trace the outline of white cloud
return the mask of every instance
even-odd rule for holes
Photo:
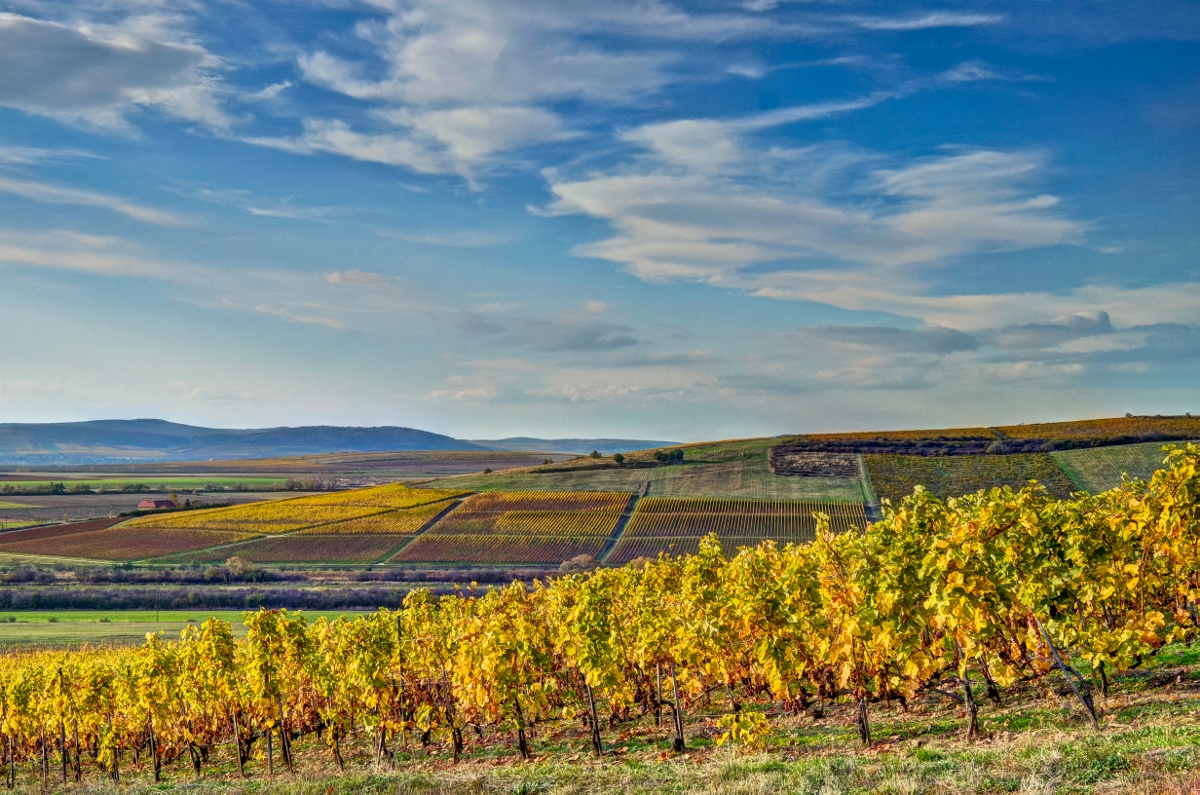
[[[197,44],[155,40],[163,32],[152,25],[129,24],[117,29],[94,25],[77,27],[0,12],[0,104],[35,114],[112,129],[126,129],[126,113],[138,107],[155,107],[168,114],[223,130],[231,121],[219,104],[220,85],[213,73],[218,61]]]
[[[108,209],[147,223],[169,226],[181,226],[187,224],[186,220],[171,212],[137,205],[121,198],[96,192],[10,178],[0,176],[0,191],[38,202],[54,204],[66,204],[99,207]]]
[[[0,145],[0,164],[13,165],[34,165],[61,160],[83,158],[97,158],[97,156],[86,151],[69,149],[50,149],[34,147],[14,146],[6,146]]]
[[[970,27],[997,24],[1004,19],[1003,15],[939,11],[907,17],[890,17],[870,16],[846,17],[847,21],[863,29],[874,31],[911,31],[945,27]]]
[[[593,300],[587,300],[584,304],[584,311],[591,314],[599,314],[605,312],[609,309],[609,305],[605,302]]]
[[[1004,79],[1002,75],[997,72],[987,64],[981,61],[976,60],[961,63],[954,67],[939,74],[937,79],[942,82],[951,83],[963,83]]]
[[[688,279],[720,282],[751,267],[786,259],[835,259],[857,267],[890,267],[939,262],[953,256],[986,251],[1004,251],[1081,241],[1087,226],[1055,212],[1055,197],[1029,194],[1022,189],[1044,169],[1040,156],[1020,152],[950,152],[860,176],[860,195],[852,201],[833,201],[813,194],[820,177],[801,159],[791,175],[782,169],[772,182],[756,178],[770,154],[751,149],[727,127],[697,121],[688,136],[662,135],[662,125],[644,134],[630,133],[629,140],[644,140],[654,151],[621,169],[570,180],[555,172],[547,173],[555,200],[549,211],[562,214],[582,214],[610,221],[617,233],[612,238],[578,247],[577,253],[621,263],[633,274],[649,280]],[[854,278],[839,270],[837,279],[843,286]],[[872,158],[859,158],[860,171]]]
[[[252,102],[260,102],[269,101],[277,98],[285,91],[291,88],[296,84],[289,80],[285,80],[267,86],[256,92],[244,94],[240,97],[243,101]]]

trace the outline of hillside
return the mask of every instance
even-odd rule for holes
[[[343,427],[333,426],[283,427],[256,429],[216,429],[185,425],[154,419],[136,419],[37,424],[0,423],[0,463],[37,466],[154,461],[174,461],[278,457],[329,453],[422,450],[482,450],[477,445],[440,434],[404,427]]]
[[[674,446],[680,443],[672,441],[607,438],[572,438],[550,439],[531,437],[509,437],[504,439],[488,440],[469,440],[474,444],[487,449],[502,451],[526,451],[586,455],[594,450],[606,455],[653,448]]]

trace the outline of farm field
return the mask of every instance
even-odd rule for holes
[[[683,497],[721,496],[760,499],[804,499],[861,502],[864,498],[860,481],[856,479],[830,478],[801,478],[781,476],[771,473],[767,464],[765,444],[760,444],[749,454],[740,451],[728,461],[720,461],[720,450],[684,448],[685,460],[711,455],[719,460],[712,463],[687,463],[653,468],[551,469],[541,472],[521,472],[463,476],[430,481],[429,486],[453,487],[480,491],[503,490],[532,490],[555,491],[585,490],[608,491],[640,491],[649,483],[648,495]]]
[[[121,561],[149,558],[246,540],[254,536],[247,534],[201,530],[161,530],[147,531],[140,528],[118,527],[80,532],[60,532],[56,534],[38,535],[43,530],[49,531],[72,527],[68,525],[61,528],[37,528],[0,535],[0,553],[43,555]]]
[[[161,632],[168,641],[190,624],[198,624],[213,616],[229,623],[234,637],[244,637],[246,633],[241,610],[143,610],[135,611],[109,610],[105,611],[0,611],[0,647],[27,646],[56,646],[93,644],[141,645],[149,632]],[[342,616],[360,615],[366,611],[304,611],[304,615],[313,620],[322,616],[332,620]]]
[[[640,500],[628,525],[605,562],[620,564],[642,557],[656,557],[661,551],[674,555],[695,553],[702,537],[711,532],[717,532],[727,553],[741,546],[754,545],[766,539],[782,543],[809,541],[815,537],[816,521],[814,514],[820,512],[829,514],[833,531],[844,532],[853,526],[865,527],[866,517],[862,503],[796,501],[678,498],[647,497]]]
[[[1051,454],[1077,487],[1093,493],[1107,490],[1120,485],[1123,473],[1127,473],[1130,477],[1148,480],[1154,471],[1162,467],[1165,456],[1162,442],[1146,443],[1055,452]]]
[[[395,563],[558,563],[580,554],[597,554],[615,529],[631,498],[631,493],[611,492],[531,492],[486,492],[470,497],[393,558]]]
[[[1063,499],[1077,489],[1050,454],[1010,454],[1005,455],[951,456],[928,457],[896,455],[867,455],[862,457],[872,490],[879,499],[897,501],[910,494],[918,484],[940,498],[964,495],[983,489],[1006,485],[1018,488],[1033,478],[1045,486],[1051,494]]]
[[[182,491],[205,490],[206,486],[215,485],[225,488],[238,486],[250,489],[263,489],[284,488],[287,477],[236,476],[214,477],[184,476],[115,477],[96,477],[83,474],[65,473],[61,476],[41,474],[39,478],[7,479],[0,474],[0,490],[9,487],[19,490],[34,490],[40,488],[48,488],[55,483],[62,483],[68,488],[85,485],[95,491],[104,490],[121,491],[127,487],[137,487],[136,491]]]
[[[14,507],[0,509],[0,521],[28,521],[45,522],[77,521],[116,516],[120,514],[135,511],[139,502],[144,499],[162,499],[165,495],[158,493],[107,492],[98,494],[46,494],[6,497],[5,501]],[[303,492],[279,491],[256,492],[242,491],[196,497],[183,494],[178,495],[181,500],[189,499],[218,504],[244,504],[308,496]]]
[[[272,534],[288,532],[361,518],[395,509],[415,507],[445,500],[458,496],[461,492],[428,489],[412,490],[401,484],[226,508],[151,515],[129,520],[127,527],[178,528],[248,532]]]
[[[441,513],[451,507],[453,500],[442,500],[426,505],[377,513],[361,518],[323,525],[298,531],[297,535],[315,534],[326,535],[359,534],[375,534],[410,535],[416,533]]]
[[[479,564],[535,564],[556,565],[582,554],[597,556],[602,549],[606,539],[598,536],[584,537],[509,535],[440,535],[425,533],[389,560],[390,563]]]
[[[26,541],[103,530],[119,523],[121,519],[99,519],[90,521],[65,524],[44,526],[30,529],[17,533],[0,534],[0,544],[16,541]]]
[[[181,562],[214,563],[223,561],[235,555],[253,563],[268,563],[272,564],[295,563],[367,564],[382,560],[412,539],[412,535],[359,534],[336,535],[296,534],[264,538],[214,550],[208,550],[172,557],[172,561]]]

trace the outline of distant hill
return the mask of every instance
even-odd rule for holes
[[[284,427],[260,429],[216,429],[192,426],[152,419],[35,424],[0,424],[0,464],[44,466],[133,462],[258,458],[346,452],[372,452],[418,450],[483,450],[481,446],[444,435],[404,427],[338,427],[334,426]]]
[[[605,438],[593,439],[568,438],[564,439],[545,439],[529,437],[510,437],[496,440],[470,440],[472,444],[488,449],[506,451],[521,451],[559,453],[588,454],[594,450],[606,455],[644,449],[673,446],[681,443],[673,441],[620,439]]]

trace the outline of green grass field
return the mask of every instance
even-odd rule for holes
[[[1078,488],[1096,493],[1117,487],[1121,484],[1123,474],[1148,481],[1155,470],[1160,469],[1166,455],[1160,442],[1055,452],[1051,454]]]
[[[824,500],[852,502],[865,502],[863,487],[858,480],[835,478],[806,478],[778,476],[769,472],[764,447],[760,444],[757,451],[714,445],[705,448],[685,449],[685,460],[697,462],[648,469],[612,468],[588,470],[551,470],[539,473],[525,472],[458,476],[436,480],[420,485],[441,488],[458,488],[479,491],[509,490],[584,491],[640,491],[647,482],[650,486],[648,495],[670,497],[729,497],[765,499]]]
[[[149,632],[163,632],[166,638],[176,638],[189,623],[201,623],[209,617],[216,617],[230,623],[235,636],[241,637],[246,634],[241,611],[232,610],[94,611],[65,611],[0,611],[0,647],[25,646],[55,646],[87,644],[141,644]],[[337,617],[358,615],[366,611],[304,611],[304,615],[311,619],[324,616],[332,620]]]

